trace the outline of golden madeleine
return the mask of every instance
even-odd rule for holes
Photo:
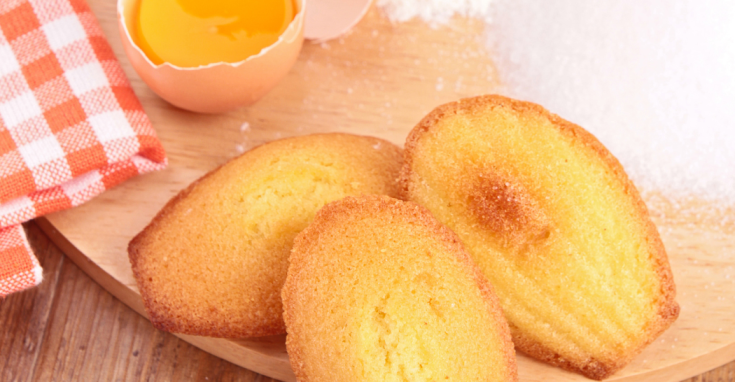
[[[639,194],[619,163],[597,139],[585,130],[550,113],[538,105],[498,96],[481,96],[440,106],[428,115],[412,130],[406,142],[401,180],[404,197],[426,207],[442,222],[455,231],[496,290],[509,323],[517,349],[536,358],[595,379],[605,378],[624,366],[649,343],[671,325],[678,315],[674,283],[664,246]]]
[[[326,203],[349,195],[378,194],[397,195],[397,177],[402,160],[400,148],[382,139],[344,134],[321,134],[279,140],[258,147],[236,158],[198,180],[170,201],[144,230],[132,240],[129,246],[129,257],[148,314],[155,327],[172,332],[220,337],[245,337],[271,335],[285,332],[280,292],[286,275],[290,250],[295,236],[309,224],[317,210]]]
[[[329,204],[319,211],[313,222],[297,237],[293,248],[286,282],[283,289],[284,315],[288,333],[286,342],[292,367],[299,381],[339,382],[346,381],[517,381],[514,351],[507,324],[491,287],[465,250],[454,233],[441,224],[424,207],[384,196],[368,195],[360,197],[349,197]]]

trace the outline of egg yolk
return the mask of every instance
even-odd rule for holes
[[[293,0],[141,0],[137,28],[137,43],[151,61],[156,64],[167,62],[180,67],[196,67],[220,62],[235,63],[259,53],[262,49],[275,43],[293,19],[297,10]]]

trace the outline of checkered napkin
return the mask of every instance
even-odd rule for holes
[[[41,281],[42,271],[27,242],[21,223],[51,212],[76,206],[132,176],[166,167],[166,159],[164,151],[91,11],[83,0],[0,0],[0,297],[36,285]]]

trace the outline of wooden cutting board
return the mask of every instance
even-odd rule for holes
[[[126,245],[170,198],[197,178],[245,150],[274,139],[317,132],[337,131],[377,136],[402,145],[408,131],[434,106],[468,96],[501,91],[490,54],[483,46],[483,24],[473,20],[456,19],[447,26],[434,29],[419,21],[393,25],[375,9],[346,37],[323,44],[306,43],[294,69],[270,94],[253,106],[225,114],[203,115],[177,110],[153,94],[134,72],[123,52],[117,29],[114,0],[89,0],[91,6],[152,121],[168,153],[170,164],[167,170],[134,178],[77,208],[49,215],[38,223],[77,264],[114,295],[141,314],[146,315],[127,258]],[[696,375],[735,359],[735,227],[720,222],[723,213],[708,213],[715,207],[695,200],[686,203],[706,212],[686,213],[652,194],[648,199],[667,248],[677,284],[681,315],[677,322],[628,366],[609,380],[640,381],[677,381]],[[178,335],[190,343],[241,366],[284,381],[294,380],[285,349],[283,336],[246,340],[232,340]],[[518,365],[521,381],[570,381],[586,379],[537,362],[519,354]]]

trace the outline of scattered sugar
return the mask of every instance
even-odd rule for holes
[[[433,26],[446,23],[455,15],[486,21],[487,44],[494,56],[498,74],[503,85],[502,92],[510,96],[539,103],[555,113],[584,127],[600,139],[621,162],[632,179],[643,191],[661,192],[667,198],[683,200],[692,196],[729,205],[735,204],[735,131],[735,113],[728,109],[735,104],[735,21],[735,2],[728,0],[713,0],[705,3],[694,0],[638,2],[634,1],[592,2],[581,0],[560,0],[552,2],[540,2],[532,0],[378,0],[377,5],[392,22],[401,22],[419,18]],[[436,83],[436,91],[443,91],[444,85],[440,77]]]
[[[240,132],[243,133],[249,131],[251,126],[250,126],[249,122],[243,122],[240,127]]]
[[[537,102],[563,117],[583,126],[599,138],[621,162],[636,184],[644,190],[656,190],[677,198],[694,195],[712,200],[735,202],[735,114],[730,110],[735,101],[735,3],[728,0],[715,0],[703,3],[694,0],[637,2],[633,1],[595,2],[564,0],[541,4],[530,0],[498,0],[494,21],[488,30],[501,81],[506,84],[508,95]]]
[[[418,17],[433,26],[437,26],[448,22],[453,16],[457,15],[465,17],[476,18],[487,21],[491,21],[492,4],[492,0],[377,0],[377,5],[387,16],[392,22],[404,22]]]
[[[456,82],[455,83],[455,92],[459,92],[462,88],[463,86],[462,82],[463,78],[462,76],[459,76]]]

